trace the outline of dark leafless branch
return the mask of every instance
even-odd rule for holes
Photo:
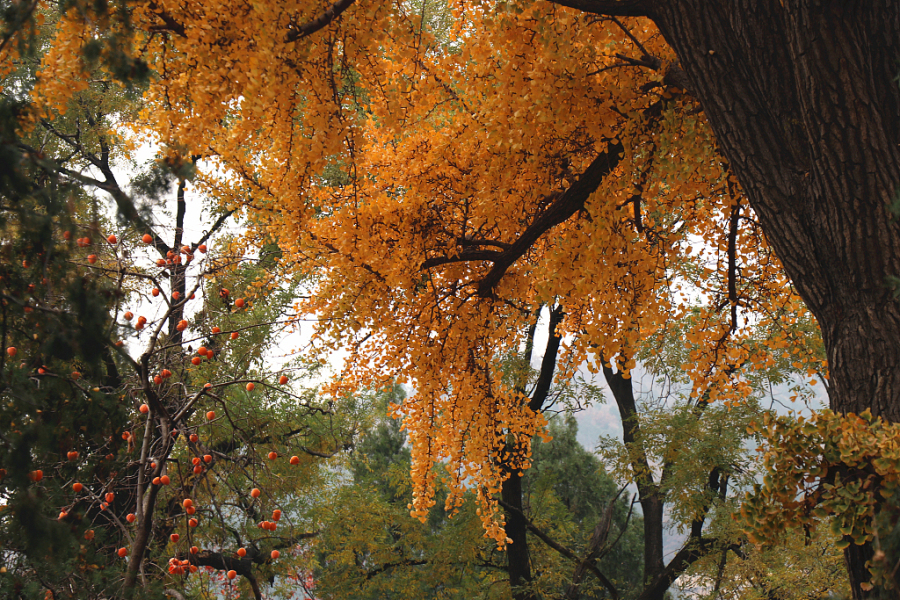
[[[478,295],[485,298],[492,296],[494,288],[512,264],[527,252],[542,235],[552,228],[564,222],[583,207],[588,198],[600,185],[604,179],[617,167],[625,148],[619,143],[610,142],[605,152],[600,153],[576,181],[563,193],[540,215],[535,220],[511,246],[497,257],[492,268],[478,286]]]
[[[570,600],[577,600],[580,583],[585,571],[596,561],[607,540],[612,521],[613,512],[617,501],[627,487],[623,487],[611,500],[595,528],[583,558],[578,561],[565,597]],[[609,590],[613,600],[617,600],[618,596],[616,589]]]
[[[590,13],[608,16],[629,17],[652,17],[652,2],[649,0],[550,0],[555,4],[572,8]]]

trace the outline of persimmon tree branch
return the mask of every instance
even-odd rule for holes
[[[212,551],[205,550],[195,554],[188,554],[186,558],[194,565],[211,567],[220,570],[233,570],[239,575],[245,577],[250,584],[256,599],[261,600],[262,596],[258,583],[252,568],[254,564],[262,565],[271,562],[269,555],[252,546],[247,551],[247,555],[243,558]],[[311,532],[298,534],[289,538],[282,538],[279,543],[271,547],[274,549],[282,549],[294,545],[300,541],[318,536],[320,531]]]
[[[144,559],[145,551],[149,541],[153,519],[149,517],[153,510],[161,486],[151,485],[143,502],[142,517],[138,524],[131,550],[123,586],[129,596],[134,589],[137,577]],[[160,469],[164,461],[159,460]],[[143,500],[138,497],[138,504]]]

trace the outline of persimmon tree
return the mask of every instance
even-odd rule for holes
[[[0,471],[0,534],[4,551],[0,587],[5,597],[103,598],[132,596],[139,585],[145,594],[207,585],[188,576],[200,567],[227,586],[245,583],[256,598],[275,567],[287,571],[298,568],[298,546],[316,534],[307,524],[295,490],[316,481],[321,463],[353,442],[357,422],[301,384],[320,364],[296,359],[273,373],[266,352],[279,333],[294,325],[282,315],[294,302],[298,281],[281,278],[277,245],[260,243],[259,255],[247,244],[220,235],[232,212],[214,209],[208,220],[188,222],[189,205],[203,201],[188,188],[193,163],[160,159],[122,184],[127,144],[114,129],[135,103],[97,70],[92,84],[69,96],[67,105],[38,115],[25,132],[17,119],[7,118],[3,148],[8,158],[3,181],[2,361]],[[19,93],[31,83],[39,57],[26,57],[4,81],[5,88]],[[121,221],[106,219],[105,201],[112,197]],[[171,222],[159,212],[172,207]],[[18,100],[6,97],[5,110]]]
[[[86,297],[95,319],[79,327],[70,297],[59,297],[32,284],[24,318],[10,313],[5,331],[11,343],[32,319],[33,338],[8,346],[4,396],[9,427],[2,454],[4,494],[8,503],[2,519],[9,569],[2,582],[13,598],[32,594],[36,585],[54,597],[128,597],[137,584],[144,590],[201,586],[181,579],[206,566],[228,585],[239,575],[258,599],[262,596],[257,577],[266,577],[275,564],[295,562],[296,546],[317,533],[306,529],[303,511],[297,509],[296,489],[316,480],[317,465],[353,442],[354,422],[337,418],[333,402],[321,404],[315,392],[288,385],[319,365],[300,362],[275,374],[264,370],[263,351],[276,331],[286,325],[278,317],[293,301],[293,289],[270,289],[270,270],[239,265],[243,255],[220,252],[206,256],[206,241],[217,225],[191,246],[184,243],[176,255],[165,240],[167,230],[157,227],[118,232],[94,243],[90,228],[61,231],[54,222],[50,229],[58,239],[73,239],[58,256],[71,264],[67,275],[83,293],[107,294],[108,304]],[[18,543],[50,534],[55,553],[80,544],[59,573],[41,566],[46,546]],[[176,239],[184,229],[185,182],[177,184]],[[58,259],[49,243],[43,251],[27,252],[23,264],[30,265],[29,255]],[[60,323],[45,333],[44,311]],[[10,293],[5,310],[23,308]],[[232,295],[226,286],[247,285],[246,292]],[[202,310],[194,314],[189,303],[196,299]],[[161,258],[147,257],[146,246]]]

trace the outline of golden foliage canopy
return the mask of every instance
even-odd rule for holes
[[[565,309],[562,379],[586,362],[592,370],[611,361],[625,373],[634,367],[637,348],[662,336],[669,324],[701,305],[684,337],[691,350],[683,362],[698,397],[737,402],[747,388],[740,369],[764,368],[790,349],[787,334],[777,334],[769,347],[748,344],[750,325],[779,330],[803,312],[734,180],[728,176],[697,102],[678,88],[679,73],[660,35],[647,20],[600,18],[543,2],[470,0],[336,3],[259,0],[153,0],[129,5],[133,50],[155,70],[140,118],[128,127],[159,142],[172,156],[206,158],[195,184],[227,206],[247,212],[253,237],[276,240],[299,271],[317,274],[317,290],[298,310],[319,315],[318,337],[353,348],[334,393],[396,379],[412,383],[417,393],[393,409],[405,419],[413,455],[414,515],[422,518],[433,503],[435,462],[446,461],[452,490],[447,506],[457,506],[465,486],[475,484],[484,508],[480,512],[490,535],[505,540],[493,495],[510,468],[528,467],[529,441],[545,423],[522,399],[521,386],[502,377],[503,362],[522,348],[527,330],[546,306]],[[34,94],[39,108],[49,116],[84,73],[82,63],[71,59],[99,21],[72,12],[63,18]],[[814,373],[823,369],[816,357],[797,354],[794,362]]]

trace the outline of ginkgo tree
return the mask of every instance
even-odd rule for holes
[[[349,389],[397,377],[415,382],[417,394],[399,408],[411,432],[415,488],[414,511],[422,517],[432,503],[431,464],[446,458],[457,466],[456,492],[467,477],[483,483],[483,519],[492,536],[505,542],[493,496],[506,472],[495,460],[508,435],[519,441],[514,468],[527,466],[527,441],[543,424],[497,376],[503,356],[520,345],[534,309],[558,296],[566,314],[559,333],[576,335],[567,364],[616,362],[625,372],[632,367],[635,344],[679,311],[679,280],[712,290],[709,315],[691,335],[706,341],[690,362],[700,394],[711,388],[713,397],[742,387],[728,386],[729,366],[746,360],[738,343],[737,306],[789,302],[789,291],[734,183],[723,171],[697,104],[674,88],[665,62],[671,57],[657,32],[642,23],[587,18],[543,4],[486,6],[472,12],[452,3],[451,39],[441,45],[407,4],[344,12],[338,25],[307,35],[302,27],[282,38],[252,34],[216,39],[229,50],[203,54],[217,28],[194,23],[177,5],[147,15],[155,24],[144,58],[166,55],[141,125],[213,158],[233,176],[209,172],[204,181],[225,205],[252,209],[300,270],[328,268],[316,295],[303,309],[326,316],[321,335],[357,346],[340,386]],[[709,266],[689,273],[682,255],[697,237],[712,249]],[[291,27],[292,7],[284,5],[251,21],[251,28]],[[346,175],[332,185],[320,175],[336,164]],[[217,11],[217,27],[226,27],[238,8]],[[182,77],[175,64],[191,64],[190,77]],[[628,59],[646,52],[648,67]],[[675,143],[691,146],[674,153]],[[191,107],[208,106],[200,116]]]
[[[697,348],[687,362],[699,395],[715,400],[747,391],[733,366],[770,360],[765,349],[751,354],[743,345],[738,308],[773,314],[794,299],[734,180],[725,172],[697,103],[680,91],[684,82],[659,34],[644,22],[591,18],[547,5],[449,5],[453,19],[447,40],[438,40],[411,6],[399,3],[343,12],[340,22],[330,22],[344,5],[300,26],[289,4],[244,20],[241,7],[219,7],[211,20],[198,21],[181,5],[135,9],[148,33],[138,34],[143,55],[161,77],[150,87],[140,123],[172,147],[185,147],[226,171],[210,170],[198,181],[225,206],[255,211],[262,234],[274,235],[301,272],[326,268],[327,275],[304,310],[325,316],[321,335],[356,347],[336,393],[398,377],[415,382],[417,394],[396,409],[406,418],[413,452],[414,512],[422,518],[433,503],[432,463],[450,460],[455,481],[448,505],[459,502],[464,480],[477,480],[485,527],[501,544],[506,541],[494,494],[510,474],[526,466],[528,441],[542,426],[541,414],[520,401],[520,393],[497,377],[504,356],[521,345],[536,307],[556,300],[566,313],[558,334],[577,336],[567,349],[569,369],[589,358],[596,369],[612,361],[627,376],[638,343],[684,309],[680,285],[709,290],[708,312],[687,335]],[[40,81],[35,96],[53,99],[56,81]],[[706,263],[698,269],[688,247],[700,240]],[[346,174],[337,180],[321,178],[335,164]],[[66,25],[90,29],[91,23],[75,18]],[[239,22],[242,35],[220,36]],[[262,34],[284,28],[284,37]]]

